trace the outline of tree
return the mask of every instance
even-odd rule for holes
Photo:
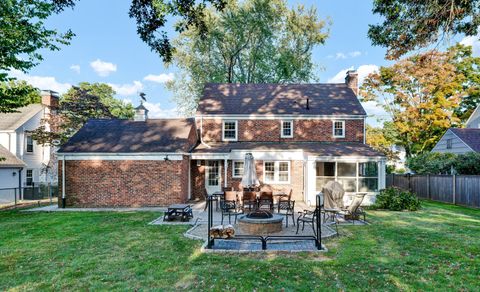
[[[396,133],[392,122],[384,122],[383,127],[373,127],[369,125],[366,126],[366,143],[371,146],[376,150],[382,153],[386,156],[389,161],[395,161],[399,160],[398,152],[393,150],[393,148],[396,144],[397,141],[396,137]]]
[[[56,115],[50,116],[48,120],[44,120],[41,126],[32,132],[32,137],[40,144],[53,145],[56,140],[61,144],[65,143],[71,137],[90,119],[105,119],[118,118],[125,119],[132,118],[135,113],[131,104],[126,104],[114,98],[115,91],[109,85],[96,83],[92,84],[84,82],[79,84],[79,87],[72,87],[62,98]]]
[[[174,99],[177,103],[180,110],[185,114],[191,114],[196,108],[198,99],[205,83],[209,82],[226,83],[274,83],[307,82],[315,78],[314,71],[315,66],[312,61],[312,51],[315,46],[324,43],[328,35],[325,21],[319,20],[315,8],[305,9],[302,5],[295,9],[288,9],[285,0],[249,0],[239,3],[231,0],[221,14],[211,9],[205,12],[205,22],[207,33],[202,35],[197,28],[193,27],[183,32],[174,42],[176,50],[173,55],[172,62],[181,72],[175,81],[169,83],[168,87],[174,91]]]
[[[190,0],[186,1],[150,0],[132,0],[129,16],[136,19],[137,25],[137,32],[142,40],[155,52],[159,54],[166,63],[171,61],[174,48],[171,44],[168,35],[166,31],[161,29],[166,25],[168,16],[176,16],[180,17],[175,26],[175,30],[180,33],[188,29],[193,28],[199,33],[199,37],[204,37],[207,33],[207,27],[204,21],[204,13],[206,8],[206,4],[209,3],[216,9],[221,10],[225,7],[226,0],[206,0],[200,1]]]
[[[480,0],[374,0],[373,14],[378,14],[384,17],[384,21],[382,23],[370,26],[368,34],[374,45],[382,46],[387,48],[387,58],[393,59],[397,59],[410,51],[425,47],[429,45],[437,43],[446,37],[457,34],[464,34],[468,36],[475,35],[480,24]]]
[[[70,30],[62,34],[53,29],[46,29],[44,21],[51,15],[61,12],[64,8],[73,6],[75,0],[2,0],[0,3],[0,112],[12,112],[17,108],[22,107],[31,102],[36,90],[32,87],[22,82],[16,83],[13,78],[8,78],[8,71],[14,69],[26,72],[37,64],[43,59],[40,51],[44,49],[53,50],[59,50],[59,45],[64,44],[68,44],[73,35]]]
[[[458,61],[463,59],[458,57],[466,52],[458,49],[462,46],[456,46],[445,52],[431,51],[404,59],[389,67],[381,67],[379,71],[368,76],[364,82],[361,93],[364,101],[376,100],[391,116],[395,130],[398,135],[399,145],[404,147],[408,158],[417,153],[430,150],[449,127],[460,125],[460,119],[453,113],[460,105],[461,97],[467,95],[467,90],[463,85],[467,82],[467,78],[462,72],[462,67]]]
[[[35,88],[31,86],[24,81],[20,81],[10,80],[11,81],[0,82],[0,113],[4,113],[15,112],[16,108],[22,107],[32,103],[40,102],[40,96],[39,91]]]
[[[473,152],[469,152],[459,155],[451,153],[435,153],[427,152],[408,159],[407,162],[408,167],[416,173],[421,174],[449,174],[453,172],[464,175],[480,175],[480,153]]]

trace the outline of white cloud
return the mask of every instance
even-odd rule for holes
[[[68,83],[62,83],[57,81],[55,77],[49,76],[42,76],[28,75],[18,70],[10,70],[10,76],[16,78],[20,80],[24,80],[33,86],[42,90],[52,90],[61,93],[65,93],[72,85]]]
[[[344,53],[340,52],[339,52],[335,54],[335,59],[346,59],[347,57]]]
[[[109,83],[110,86],[115,90],[117,94],[129,96],[130,95],[134,95],[141,91],[143,88],[143,84],[139,81],[133,81],[133,83],[131,84],[113,84]]]
[[[79,74],[81,69],[80,65],[74,64],[70,66],[70,69],[77,73],[78,74]]]
[[[99,76],[104,77],[108,76],[109,75],[113,72],[116,72],[117,70],[117,65],[109,62],[105,62],[99,59],[96,60],[91,62],[90,65],[92,68]]]
[[[359,51],[351,51],[353,52],[349,52],[348,55],[353,58],[356,57],[360,56],[361,54],[361,52]]]
[[[480,42],[479,37],[480,39],[480,34],[479,34],[475,36],[469,36],[464,38],[459,42],[462,44],[468,46],[472,46],[473,54],[473,55],[477,57],[480,56]]]
[[[370,64],[366,64],[368,65],[363,65],[359,66],[357,70],[359,81],[359,85],[361,85],[366,77],[371,73],[378,71],[379,67],[376,65]],[[329,84],[330,83],[341,83],[345,82],[345,77],[348,70],[352,70],[354,69],[353,65],[352,67],[344,69],[340,71],[334,76],[328,79]]]
[[[177,108],[165,109],[162,108],[160,103],[153,103],[145,102],[144,105],[149,111],[148,115],[150,119],[151,118],[174,118],[179,117],[179,112],[178,114]]]
[[[159,83],[165,83],[171,81],[173,81],[174,77],[174,74],[172,73],[167,73],[169,74],[161,73],[163,74],[156,75],[150,74],[144,77],[144,80]]]

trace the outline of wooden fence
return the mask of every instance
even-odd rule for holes
[[[409,190],[414,193],[420,198],[449,203],[467,206],[480,208],[480,175],[409,175],[387,174],[386,181],[386,187],[395,186],[405,190]]]

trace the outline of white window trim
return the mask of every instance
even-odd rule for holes
[[[291,180],[291,166],[290,161],[275,161],[269,160],[271,161],[264,161],[263,164],[263,179],[264,183],[273,184],[290,184]],[[279,181],[279,172],[280,174],[279,168],[279,164],[281,163],[288,163],[288,181]],[[269,180],[266,179],[265,172],[265,163],[267,163],[268,162],[273,162],[274,164],[274,179],[273,181]]]
[[[233,160],[232,163],[232,178],[242,178],[242,175],[238,176],[235,175],[235,164],[236,162],[240,162],[244,163],[244,161],[238,160]]]
[[[31,134],[25,134],[25,147],[24,152],[27,154],[34,154],[35,150],[35,146],[34,141]],[[32,138],[32,150],[30,153],[28,150],[28,139],[29,137]]]
[[[332,120],[332,133],[334,138],[345,138],[345,131],[346,133],[345,125],[345,121],[343,120]],[[342,123],[342,127],[343,131],[342,130],[342,135],[335,135],[335,123],[336,123],[338,122]]]
[[[30,186],[34,184],[34,180],[35,174],[34,169],[27,169],[25,172],[25,184],[26,186]],[[31,171],[32,176],[31,174],[31,176],[32,184],[28,184],[28,177],[27,175],[28,171]]]
[[[281,134],[280,132],[281,138],[293,138],[294,125],[293,120],[281,120]],[[290,135],[284,135],[284,123],[286,123],[286,122],[290,123],[291,127],[290,128],[291,131]]]
[[[238,141],[238,121],[236,120],[223,120],[222,123],[222,141]],[[227,122],[234,122],[235,124],[235,138],[225,138],[225,123]]]

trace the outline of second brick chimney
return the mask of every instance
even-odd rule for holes
[[[347,87],[351,88],[356,95],[358,95],[359,88],[358,87],[358,74],[356,70],[348,70],[346,74],[345,81],[345,85],[346,83]]]
[[[54,109],[58,108],[59,104],[59,95],[57,92],[50,90],[42,90],[41,93],[41,104],[49,108]]]

